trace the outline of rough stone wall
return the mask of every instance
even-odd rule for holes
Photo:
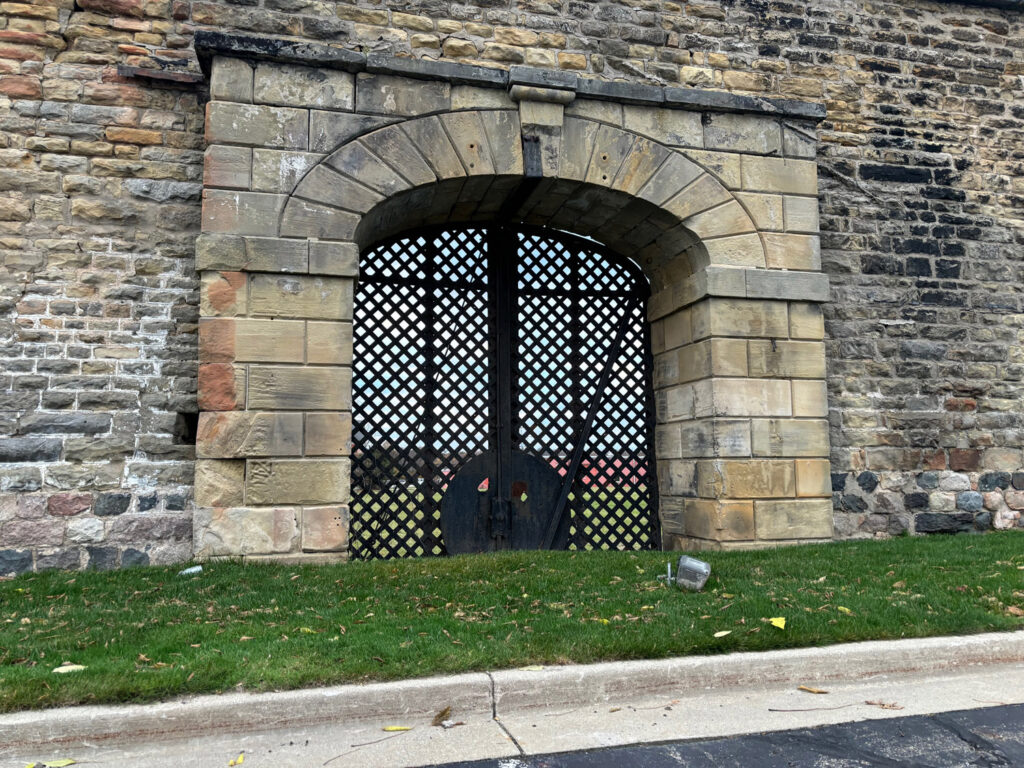
[[[199,216],[204,85],[118,75],[118,64],[158,72],[199,72],[189,42],[196,26],[329,41],[353,50],[456,60],[500,66],[518,63],[571,70],[589,76],[770,94],[827,103],[819,157],[823,262],[833,282],[833,302],[827,310],[833,465],[839,535],[1017,525],[1024,505],[1022,439],[1024,179],[1024,17],[1018,4],[927,2],[708,0],[698,3],[537,0],[330,2],[263,0],[223,3],[162,0],[45,0],[33,3],[0,2],[0,423],[0,573],[54,565],[103,567],[184,557],[190,549],[191,451],[180,414],[194,411],[196,294],[191,248]]]

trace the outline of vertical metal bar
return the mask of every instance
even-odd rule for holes
[[[496,419],[495,423],[496,443],[495,449],[497,467],[491,507],[491,533],[497,549],[507,549],[510,545],[510,528],[511,468],[513,444],[512,361],[513,349],[514,293],[516,285],[516,257],[518,249],[517,231],[498,226],[488,229],[488,250],[490,257],[490,287],[495,327],[495,355]]]
[[[436,327],[436,262],[439,256],[436,237],[428,237],[424,257],[425,264],[424,333],[424,385],[422,438],[425,445],[419,459],[425,466],[415,468],[422,476],[416,487],[421,495],[418,506],[423,516],[421,540],[425,555],[429,555],[437,541],[433,534],[433,524],[436,508],[432,486],[436,439],[435,412],[437,397],[436,390],[437,386],[435,360],[437,342]]]
[[[653,387],[653,355],[651,339],[651,325],[647,318],[647,295],[638,291],[641,311],[640,321],[643,327],[643,383],[645,394],[645,423],[647,438],[646,472],[648,491],[648,514],[653,549],[661,549],[660,492],[657,469],[657,460],[655,444],[656,418],[655,397]]]

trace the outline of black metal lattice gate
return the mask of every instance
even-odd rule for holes
[[[555,231],[523,227],[469,226],[423,230],[378,245],[363,256],[355,297],[353,387],[353,451],[350,553],[355,558],[388,558],[520,548],[649,549],[660,546],[653,439],[653,402],[649,330],[644,311],[650,287],[638,266],[590,241]]]

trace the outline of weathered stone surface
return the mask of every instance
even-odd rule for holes
[[[317,163],[323,159],[324,155],[317,153],[260,149],[253,149],[252,153],[251,180],[253,191],[273,193],[292,193],[295,187]]]
[[[786,457],[795,457],[799,456],[820,457],[827,456],[829,452],[828,425],[824,420],[769,419],[754,419],[751,423],[751,442],[754,456]]]
[[[311,321],[306,324],[306,362],[310,364],[319,364],[352,365],[352,324],[345,322],[317,322]]]
[[[914,515],[914,528],[916,533],[953,533],[971,530],[974,520],[974,515],[967,512],[952,514],[938,514],[930,512]]]
[[[327,69],[298,66],[267,62],[261,62],[256,65],[253,92],[253,102],[264,104],[349,111],[353,108],[355,95],[354,76],[350,73]]]
[[[804,499],[777,501],[755,501],[754,506],[757,538],[766,540],[825,539],[832,537],[833,530],[832,505],[830,500]]]
[[[451,87],[449,83],[434,81],[424,81],[386,75],[359,74],[356,81],[356,108],[361,112],[373,114],[414,116],[450,109]]]
[[[253,94],[253,68],[250,62],[240,58],[215,57],[213,61],[210,83],[210,93],[211,99],[223,101],[242,102],[251,102]]]
[[[351,406],[351,370],[347,368],[321,367],[306,368],[283,366],[250,366],[249,376],[248,407],[259,410],[348,410]]]
[[[88,434],[93,435],[107,432],[111,425],[111,418],[110,414],[73,412],[59,413],[44,413],[40,412],[28,414],[20,420],[18,434]]]
[[[231,144],[258,147],[306,150],[309,144],[309,111],[286,107],[260,106],[223,102],[211,102],[207,105],[206,122],[206,139],[209,144]]]
[[[305,318],[320,320],[350,320],[352,316],[353,281],[345,278],[284,276],[256,274],[251,279],[248,309],[251,315],[258,316]]]
[[[247,504],[258,505],[293,504],[322,504],[347,503],[349,499],[349,480],[350,464],[348,459],[307,459],[303,460],[248,460],[245,480]]]
[[[89,517],[70,520],[67,526],[67,537],[69,541],[78,544],[89,544],[102,541],[104,537],[104,525],[102,520],[94,517]]]
[[[708,149],[766,154],[780,154],[782,150],[782,133],[780,121],[759,116],[725,113],[709,113],[703,125],[704,139],[703,145]]]
[[[199,509],[194,517],[195,554],[199,557],[211,557],[228,555],[277,554],[295,551],[299,540],[299,530],[295,508],[262,508],[227,508]]]
[[[197,507],[228,507],[242,505],[244,497],[245,460],[197,460],[195,464],[195,499]]]
[[[351,450],[351,439],[352,419],[350,413],[309,413],[305,415],[305,445],[304,456],[333,456],[348,455]]]
[[[15,462],[57,461],[60,457],[62,443],[59,439],[47,438],[0,438],[0,463]]]
[[[302,509],[302,551],[346,551],[348,542],[349,522],[349,510],[347,506],[307,507]]]
[[[96,498],[94,514],[98,516],[114,516],[122,514],[127,511],[131,504],[132,496],[126,493],[110,493],[108,494],[101,494]]]
[[[298,413],[275,413],[229,411],[200,414],[196,445],[197,456],[201,458],[237,458],[253,456],[278,456],[301,455],[303,440],[303,416]]]
[[[0,550],[0,576],[16,575],[31,570],[33,563],[32,549],[14,549],[6,548]]]
[[[240,147],[220,145],[214,145],[207,148],[205,155],[203,181],[204,186],[232,189],[248,190],[252,182],[253,160],[253,150],[248,147]]]

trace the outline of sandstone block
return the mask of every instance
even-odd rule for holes
[[[282,276],[267,274],[252,275],[250,286],[249,311],[251,315],[316,319],[321,320],[350,320],[352,316],[353,284],[352,279],[317,276]]]
[[[245,462],[241,460],[214,460],[204,459],[195,461],[195,502],[198,507],[228,507],[241,505],[243,501],[245,474]]]
[[[686,458],[743,457],[751,455],[751,445],[750,424],[749,420],[701,419],[696,421],[683,422],[680,426],[681,444],[681,455]]]
[[[708,264],[718,266],[764,268],[766,263],[765,252],[760,235],[751,233],[728,236],[704,242]]]
[[[799,197],[787,195],[783,197],[783,204],[785,220],[785,229],[789,232],[803,232],[813,234],[817,234],[819,230],[818,198],[814,197]]]
[[[701,120],[701,113],[681,110],[625,105],[623,109],[624,126],[627,130],[643,135],[663,144],[671,146],[702,147],[703,143]]]
[[[825,381],[811,381],[795,380],[791,382],[792,390],[793,416],[798,417],[815,417],[822,418],[828,416],[827,388]]]
[[[352,418],[350,413],[345,412],[339,413],[325,412],[321,413],[306,413],[305,418],[305,448],[304,455],[309,456],[346,456],[350,454],[351,448],[351,440]]]
[[[748,379],[716,379],[709,381],[711,398],[702,397],[695,407],[694,412],[697,417],[712,416],[791,416],[792,410],[790,382],[783,380]]]
[[[310,127],[309,148],[311,152],[322,153],[331,152],[351,140],[376,129],[393,123],[397,118],[312,110],[310,114]]]
[[[749,191],[770,192],[797,195],[817,196],[816,163],[811,161],[744,155],[741,158],[741,168],[743,189]]]
[[[311,505],[347,503],[349,499],[349,483],[350,463],[347,458],[333,459],[269,460],[255,459],[249,460],[246,473],[246,503],[256,505],[285,504],[306,504]]]
[[[403,131],[397,128],[377,130],[367,135],[360,140],[363,145],[397,171],[414,186],[421,186],[435,183],[437,178],[434,172],[422,155],[419,149]],[[501,115],[512,114],[503,112],[492,114]]]
[[[795,472],[793,461],[769,460],[733,459],[714,461],[699,461],[697,467],[697,491],[699,497],[712,498],[751,499],[795,496]]]
[[[796,489],[798,497],[831,497],[832,487],[830,470],[831,466],[828,460],[822,459],[799,459],[794,462],[796,475]]]
[[[306,362],[310,364],[335,364],[352,365],[352,324],[344,322],[317,322],[309,321],[306,326]]]
[[[346,411],[351,409],[351,369],[335,367],[312,368],[289,366],[262,366],[252,365],[249,370],[248,407],[260,410],[313,410]]]
[[[829,455],[829,446],[828,423],[822,420],[764,419],[754,419],[751,424],[752,447],[754,456],[787,457],[824,457]]]
[[[749,356],[748,363],[749,375],[753,377],[774,377],[824,379],[826,369],[824,343],[814,341],[785,341],[751,340],[748,342]]]
[[[829,300],[829,280],[827,275],[813,272],[766,270],[747,270],[746,275],[746,293],[749,298],[824,302]]]
[[[817,235],[806,235],[771,233],[764,233],[764,238],[766,266],[770,269],[807,270],[821,270],[821,261],[819,241]]]
[[[246,314],[247,296],[247,275],[242,272],[216,272],[210,271],[201,273],[200,306],[200,315],[206,317],[230,317]]]
[[[272,508],[266,509],[234,507],[228,508],[198,509],[194,517],[194,538],[195,554],[200,557],[233,556],[288,553],[299,549],[300,535],[295,508]]]
[[[697,163],[729,190],[737,190],[742,188],[741,161],[741,155],[715,151],[704,151],[693,149],[685,149],[685,155]]]
[[[777,119],[767,117],[728,113],[708,113],[703,125],[704,133],[704,145],[707,149],[766,154],[780,154],[782,150],[782,134],[781,125]]]
[[[245,407],[246,393],[246,367],[220,363],[200,364],[198,374],[198,404],[201,411],[215,411],[241,409]]]
[[[332,275],[346,277],[358,277],[359,271],[359,251],[355,243],[340,243],[315,241],[309,243],[309,273],[314,274]]]
[[[271,62],[259,62],[256,67],[253,91],[253,102],[274,105],[349,111],[353,110],[355,93],[354,76],[347,72]]]
[[[284,194],[290,194],[298,183],[324,156],[318,153],[261,149],[252,149],[252,191]]]
[[[201,458],[232,458],[274,456],[297,456],[302,454],[303,432],[303,416],[298,413],[272,413],[245,411],[201,412],[197,432],[196,455]]]
[[[833,512],[831,499],[794,499],[782,501],[755,501],[756,538],[770,540],[828,539],[832,537]]]
[[[383,200],[383,195],[361,184],[326,165],[319,165],[311,170],[302,180],[295,193],[318,203],[356,213],[366,213]]]
[[[517,106],[508,93],[497,89],[463,85],[453,85],[451,92],[451,110],[484,109],[512,109]]]
[[[450,109],[451,99],[451,87],[449,83],[438,81],[426,81],[388,75],[360,73],[356,81],[356,106],[359,112],[377,114],[414,116],[443,111]]]
[[[207,104],[206,123],[206,139],[209,144],[231,144],[270,148],[307,150],[309,145],[309,111],[285,107],[263,106],[214,101]]]
[[[784,154],[788,157],[814,159],[817,153],[817,140],[812,126],[804,130],[797,129],[787,125],[784,133]]]
[[[789,321],[787,305],[782,302],[751,300],[734,298],[710,298],[691,307],[693,338],[697,340],[713,336],[786,338],[789,334]]]
[[[690,343],[693,339],[691,327],[691,310],[687,308],[673,313],[664,319],[664,341],[666,349],[674,349]]]
[[[790,338],[797,339],[820,340],[824,339],[824,328],[823,311],[819,304],[799,302],[794,302],[789,305],[790,331]]]
[[[709,342],[711,350],[711,375],[725,377],[748,377],[748,364],[747,343],[741,339],[713,338]]]
[[[342,551],[347,550],[349,526],[349,507],[342,505],[323,507],[304,507],[302,513],[302,551]]]
[[[754,503],[750,501],[717,501],[701,499],[686,499],[684,508],[685,530],[686,535],[711,540],[750,540],[754,538]]]
[[[214,57],[212,68],[210,84],[210,99],[221,101],[248,103],[252,101],[253,89],[253,67],[248,61],[221,57]]]
[[[281,210],[288,198],[283,195],[279,195],[211,189],[203,191],[202,224],[204,232],[262,236],[276,236]]]
[[[736,192],[735,197],[744,207],[759,231],[780,231],[785,230],[784,202],[786,198],[780,195],[757,193]]]
[[[220,145],[211,145],[205,152],[203,183],[206,187],[215,187],[233,189],[248,190],[251,182],[252,158],[252,149],[245,147],[240,147]]]
[[[655,450],[658,460],[677,458],[681,458],[680,427],[679,423],[669,423],[671,424],[659,425],[655,428]]]
[[[280,233],[283,237],[320,238],[332,240],[351,240],[354,236],[360,220],[359,215],[328,206],[293,198],[288,203],[281,221]]]
[[[402,129],[425,158],[438,178],[443,179],[460,177],[466,175],[460,156],[439,119],[435,117],[429,117],[403,123]]]
[[[750,217],[737,200],[733,199],[721,205],[690,217],[682,223],[702,240],[751,233],[755,232],[755,227]],[[761,260],[759,249],[755,249],[754,266]],[[746,259],[742,265],[747,266],[750,259]],[[713,263],[723,263],[719,260],[711,259]]]

